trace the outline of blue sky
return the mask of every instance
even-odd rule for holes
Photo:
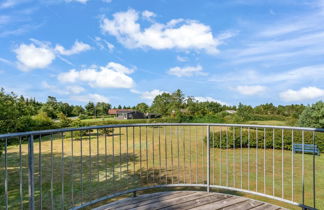
[[[84,104],[90,101],[104,101],[116,105],[135,105],[140,102],[150,103],[155,96],[163,92],[172,92],[179,88],[187,95],[196,97],[199,101],[216,101],[232,105],[240,103],[255,105],[271,102],[275,104],[310,103],[324,99],[324,1],[288,0],[275,1],[265,0],[203,0],[199,1],[177,0],[126,0],[0,0],[0,86],[7,90],[43,101],[50,95],[73,104]]]

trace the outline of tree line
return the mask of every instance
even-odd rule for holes
[[[172,93],[163,93],[155,97],[151,105],[144,103],[140,103],[133,107],[125,106],[112,107],[110,103],[98,102],[99,103],[89,102],[85,106],[75,105],[70,105],[69,103],[58,101],[54,96],[49,96],[46,102],[44,103],[28,98],[11,93],[6,93],[4,89],[0,89],[0,133],[18,132],[71,126],[76,127],[82,126],[80,119],[92,117],[99,117],[108,115],[109,108],[129,108],[146,113],[149,112],[161,114],[163,118],[172,118],[177,119],[177,122],[213,122],[240,123],[252,120],[291,120],[293,125],[316,127],[324,128],[324,103],[320,101],[311,106],[306,106],[302,104],[284,105],[275,106],[271,103],[263,104],[254,107],[240,103],[239,105],[235,106],[221,104],[215,101],[208,101],[202,102],[197,100],[193,97],[187,96],[179,89]],[[78,120],[71,119],[71,117],[78,117]],[[231,113],[227,112],[232,109]]]

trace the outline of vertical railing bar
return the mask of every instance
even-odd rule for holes
[[[197,130],[197,126],[195,126],[195,136],[196,150],[196,184],[198,184],[198,139]]]
[[[316,172],[315,169],[315,133],[313,130],[312,144],[313,142],[313,172],[312,170],[313,174],[313,206],[315,210],[316,207],[316,182],[315,177],[316,179],[315,172]]]
[[[108,185],[108,180],[107,182],[108,178],[108,168],[107,153],[107,133],[109,133],[109,129],[108,131],[109,128],[105,128],[107,129],[104,133],[105,149],[105,178],[106,188]],[[128,186],[128,183],[127,184]]]
[[[148,135],[147,126],[145,126],[145,134],[146,148],[146,169],[147,173],[146,171],[147,177],[147,184],[149,181],[149,174],[148,159]]]
[[[61,144],[62,148],[61,149],[62,152],[61,157],[61,166],[62,164],[61,171],[61,194],[62,192],[61,197],[61,203],[62,201],[61,206],[63,210],[64,208],[64,134],[62,131],[61,136],[62,139]]]
[[[215,171],[216,169],[215,170],[216,166],[215,168],[216,163],[215,165],[216,161],[216,157],[215,142],[215,137],[216,139],[215,134],[215,126],[211,128],[212,132],[213,146],[213,182],[214,186],[216,184],[215,179],[216,175],[215,177]]]
[[[250,190],[250,127],[248,127],[248,190]]]
[[[51,156],[50,154],[51,158],[51,182],[50,186],[51,185],[50,189],[51,195],[51,208],[52,210],[54,209],[54,205],[53,190],[53,177],[54,179],[53,174],[54,170],[53,159],[53,135],[52,133],[50,138],[51,146]]]
[[[5,209],[8,210],[8,204],[9,206],[8,199],[8,161],[7,152],[8,140],[9,139],[5,138],[5,156],[4,160],[5,168],[5,205],[6,205]]]
[[[80,179],[81,185],[81,204],[83,204],[83,137],[82,139],[83,134],[81,130],[80,133],[80,157],[81,167],[80,165],[81,172],[80,177],[81,175]]]
[[[173,145],[172,138],[173,140],[172,135],[173,137],[172,128],[174,127],[170,126],[170,141],[171,149],[170,147],[171,151],[171,181],[173,185],[174,181],[174,176],[173,171],[174,167],[173,162]]]
[[[256,192],[258,192],[258,128],[256,128]]]
[[[20,195],[20,208],[23,209],[23,187],[22,172],[22,144],[21,146],[22,142],[22,137],[19,137],[19,151],[20,167],[19,165],[20,169],[19,171],[20,187],[20,191],[19,189]]]
[[[282,180],[282,198],[284,198],[284,129],[282,129],[282,162],[281,160],[282,164],[282,178],[281,176]]]
[[[30,210],[34,210],[35,209],[34,200],[34,137],[32,134],[29,138],[28,145],[28,166],[29,178],[28,182],[29,186],[29,208]],[[6,140],[6,149],[7,147],[7,138]],[[6,196],[8,196],[8,192],[6,192]],[[7,180],[6,178],[6,182],[7,184]],[[6,200],[7,203],[6,204],[9,202]],[[6,150],[5,152],[7,152]]]
[[[74,165],[73,161],[74,155],[74,140],[73,131],[71,131],[71,167],[70,165],[71,169],[71,195],[72,207],[74,207],[74,174],[73,176],[74,171],[73,169]]]
[[[292,160],[292,185],[291,188],[292,186],[292,191],[291,195],[292,193],[292,199],[291,199],[294,203],[294,151],[293,147],[294,143],[294,131],[292,128],[292,135],[291,140],[292,138],[291,149],[292,154],[291,152],[292,157],[291,162]]]
[[[192,149],[191,142],[191,126],[187,127],[189,128],[189,158],[190,170],[189,174],[190,178],[190,184],[192,184],[192,161],[191,154],[192,156],[191,149]]]
[[[92,131],[88,130],[88,134],[89,146],[89,160],[90,168],[89,166],[90,180],[90,186],[92,182],[92,163],[91,148],[91,132]]]
[[[242,127],[240,127],[240,179],[241,189],[243,189],[243,165],[242,167],[243,163],[243,152],[242,145],[243,147],[242,143],[243,145],[242,140]]]
[[[139,131],[139,140],[140,154],[140,158],[139,156],[140,160],[139,163],[140,161],[140,181],[142,177],[142,141],[141,137],[142,135],[141,131],[141,127],[138,127]]]
[[[236,146],[235,144],[236,142],[235,139],[236,141],[235,136],[235,127],[232,127],[233,131],[233,187],[237,186],[236,185],[236,167],[235,152]]]
[[[272,142],[273,146],[272,151],[272,182],[273,196],[275,196],[275,160],[274,156],[275,158],[274,152],[275,154],[275,131],[276,130],[272,129],[273,133],[272,138]]]
[[[263,158],[264,162],[263,166],[264,166],[263,170],[264,174],[263,173],[264,177],[263,184],[264,184],[263,189],[264,187],[264,194],[266,194],[266,128],[264,128],[263,145],[264,143],[263,147],[264,145],[264,156]]]
[[[121,133],[121,127],[119,127],[119,180],[121,180],[122,172],[122,165],[121,161],[122,163],[121,157],[122,159],[121,155],[122,157],[121,148],[122,147],[121,140],[122,131]]]
[[[39,164],[38,162],[39,168],[39,190],[40,190],[39,194],[40,192],[39,196],[40,206],[39,206],[41,210],[43,208],[42,203],[43,205],[42,200],[42,163],[41,165],[42,157],[42,152],[41,145],[42,137],[40,134],[39,139]]]
[[[97,179],[98,177],[98,183],[100,180],[100,175],[99,160],[99,131],[97,128],[97,177],[98,175]]]
[[[161,144],[160,137],[161,139],[160,132],[160,125],[158,128],[158,135],[159,149],[159,181],[161,184]]]
[[[226,127],[226,186],[229,186],[229,167],[228,152],[229,148],[228,139],[228,127]]]
[[[135,172],[136,169],[135,166],[135,128],[133,125],[132,130],[132,135],[133,151],[133,183],[135,187],[136,170]]]
[[[205,176],[204,171],[205,173],[205,169],[204,158],[205,158],[204,151],[204,142],[203,138],[201,138],[202,152],[201,156],[202,158],[202,172],[203,170],[202,177],[202,183],[204,183]],[[200,133],[200,134],[204,135],[205,131],[204,130],[204,126],[201,126]]]
[[[114,137],[115,133],[115,129],[113,129],[112,134],[112,175],[113,183],[114,183],[115,183],[115,151],[114,142],[115,138]],[[115,189],[115,185],[113,184],[112,186],[113,189]]]
[[[207,152],[206,151],[207,155],[207,166],[206,164],[207,168],[207,192],[210,192],[210,125],[207,125],[207,150],[206,148]]]
[[[179,137],[179,128],[177,125],[176,130],[177,146],[177,153],[178,151],[177,159],[177,163],[178,175],[177,180],[178,178],[178,185],[180,182],[180,167],[179,169],[180,165],[180,152]]]
[[[129,152],[128,148],[129,150],[128,146],[129,148],[128,135],[128,127],[124,128],[126,129],[125,133],[126,131],[126,172],[127,174],[126,179],[127,189],[129,189],[129,183],[128,185],[129,181]]]
[[[220,128],[220,138],[219,142],[220,154],[220,160],[219,164],[220,162],[219,178],[219,185],[222,185],[222,128]]]
[[[153,182],[155,182],[155,168],[154,164],[155,166],[154,161],[154,145],[155,147],[154,139],[155,141],[154,137],[155,137],[154,131],[154,127],[152,127],[152,163],[153,175],[152,173]]]
[[[303,206],[305,204],[304,195],[304,130],[302,130],[302,202]]]
[[[183,143],[183,163],[184,161],[183,170],[183,182],[186,183],[186,179],[185,172],[186,167],[185,162],[186,164],[185,159],[185,132],[184,127],[182,127],[182,131]]]
[[[166,130],[166,126],[162,127],[164,128],[164,134],[165,150],[165,179],[166,179],[165,183],[168,184],[168,174],[167,159],[168,161],[167,154],[167,145]]]

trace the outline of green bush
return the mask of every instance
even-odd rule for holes
[[[307,127],[324,128],[324,102],[320,101],[310,106],[306,107],[300,116],[299,121],[299,125],[302,126]]]
[[[241,137],[239,128],[229,128],[221,131],[213,132],[210,133],[210,147],[221,148],[225,149],[227,146],[232,149],[234,144],[236,148],[241,147]],[[251,129],[248,133],[248,129],[242,128],[242,147],[246,149],[250,143],[250,148],[255,148],[258,143],[258,147],[263,148],[264,146],[264,133],[265,135],[265,140],[266,148],[273,148],[273,130],[267,129],[265,133],[263,129],[258,129],[257,133],[255,129]],[[274,149],[282,149],[282,138],[283,136],[284,148],[286,150],[291,150],[292,146],[292,130],[285,130],[282,137],[282,130],[275,129],[274,134]],[[315,133],[315,144],[317,144],[320,150],[324,150],[324,133]],[[304,131],[304,144],[313,144],[313,132],[308,132]],[[302,131],[294,131],[294,143],[302,143]],[[207,138],[205,135],[204,140],[206,144]],[[248,137],[250,132],[250,139]]]

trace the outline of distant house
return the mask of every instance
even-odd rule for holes
[[[118,119],[147,119],[160,118],[161,116],[160,114],[154,113],[145,113],[145,114],[141,112],[135,110],[129,109],[109,109],[108,112],[109,115],[113,115]]]
[[[234,110],[226,110],[224,111],[230,114],[234,114],[238,111]]]
[[[109,115],[116,115],[118,111],[134,111],[131,109],[109,109],[108,112]]]
[[[130,109],[109,109],[108,112],[109,115],[115,115],[115,118],[120,119],[144,119],[145,117],[144,113]]]
[[[145,117],[148,119],[159,118],[161,117],[161,114],[153,113],[145,113]]]

